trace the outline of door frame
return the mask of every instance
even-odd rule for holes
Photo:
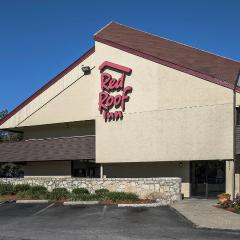
[[[226,188],[226,161],[224,160],[197,160],[195,161],[190,161],[190,197],[197,198],[203,198],[205,199],[211,197],[210,195],[209,197],[209,165],[208,165],[209,163],[218,161],[224,164],[224,192]],[[198,162],[204,163],[205,167],[205,194],[203,195],[193,195],[193,183],[194,185],[193,179],[193,175],[192,177],[193,172],[192,167],[193,169],[194,163],[196,164]]]

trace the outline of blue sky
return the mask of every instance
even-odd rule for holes
[[[0,110],[5,109],[11,110],[28,97],[44,84],[69,65],[86,51],[94,45],[93,34],[109,22],[114,21],[167,38],[177,41],[236,60],[240,61],[240,14],[240,0],[147,0],[126,0],[116,1],[104,0],[100,1],[94,0],[90,1],[60,0],[0,0],[0,84],[1,88],[0,97]]]

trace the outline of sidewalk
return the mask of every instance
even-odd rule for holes
[[[191,199],[175,202],[171,207],[173,208],[191,222],[198,228],[218,229],[225,230],[236,230],[240,231],[240,215],[221,209],[212,206],[217,204],[217,200]]]

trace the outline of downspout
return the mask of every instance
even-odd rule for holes
[[[234,174],[233,177],[233,196],[231,197],[235,198],[235,190],[236,184],[235,180],[236,164],[236,88],[238,84],[238,80],[240,79],[240,68],[239,70],[234,84],[233,95],[233,158],[234,156],[233,163]]]

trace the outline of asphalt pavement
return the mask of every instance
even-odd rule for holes
[[[148,208],[119,208],[115,206],[92,205],[90,206],[64,206],[61,204],[54,204],[50,203],[44,204],[24,204],[8,203],[0,205],[0,240],[75,240],[79,239],[84,240],[96,239],[101,240],[141,240],[146,239],[151,240],[160,239],[165,240],[180,239],[223,240],[240,239],[240,232],[234,232],[196,229],[187,221],[168,207]]]

